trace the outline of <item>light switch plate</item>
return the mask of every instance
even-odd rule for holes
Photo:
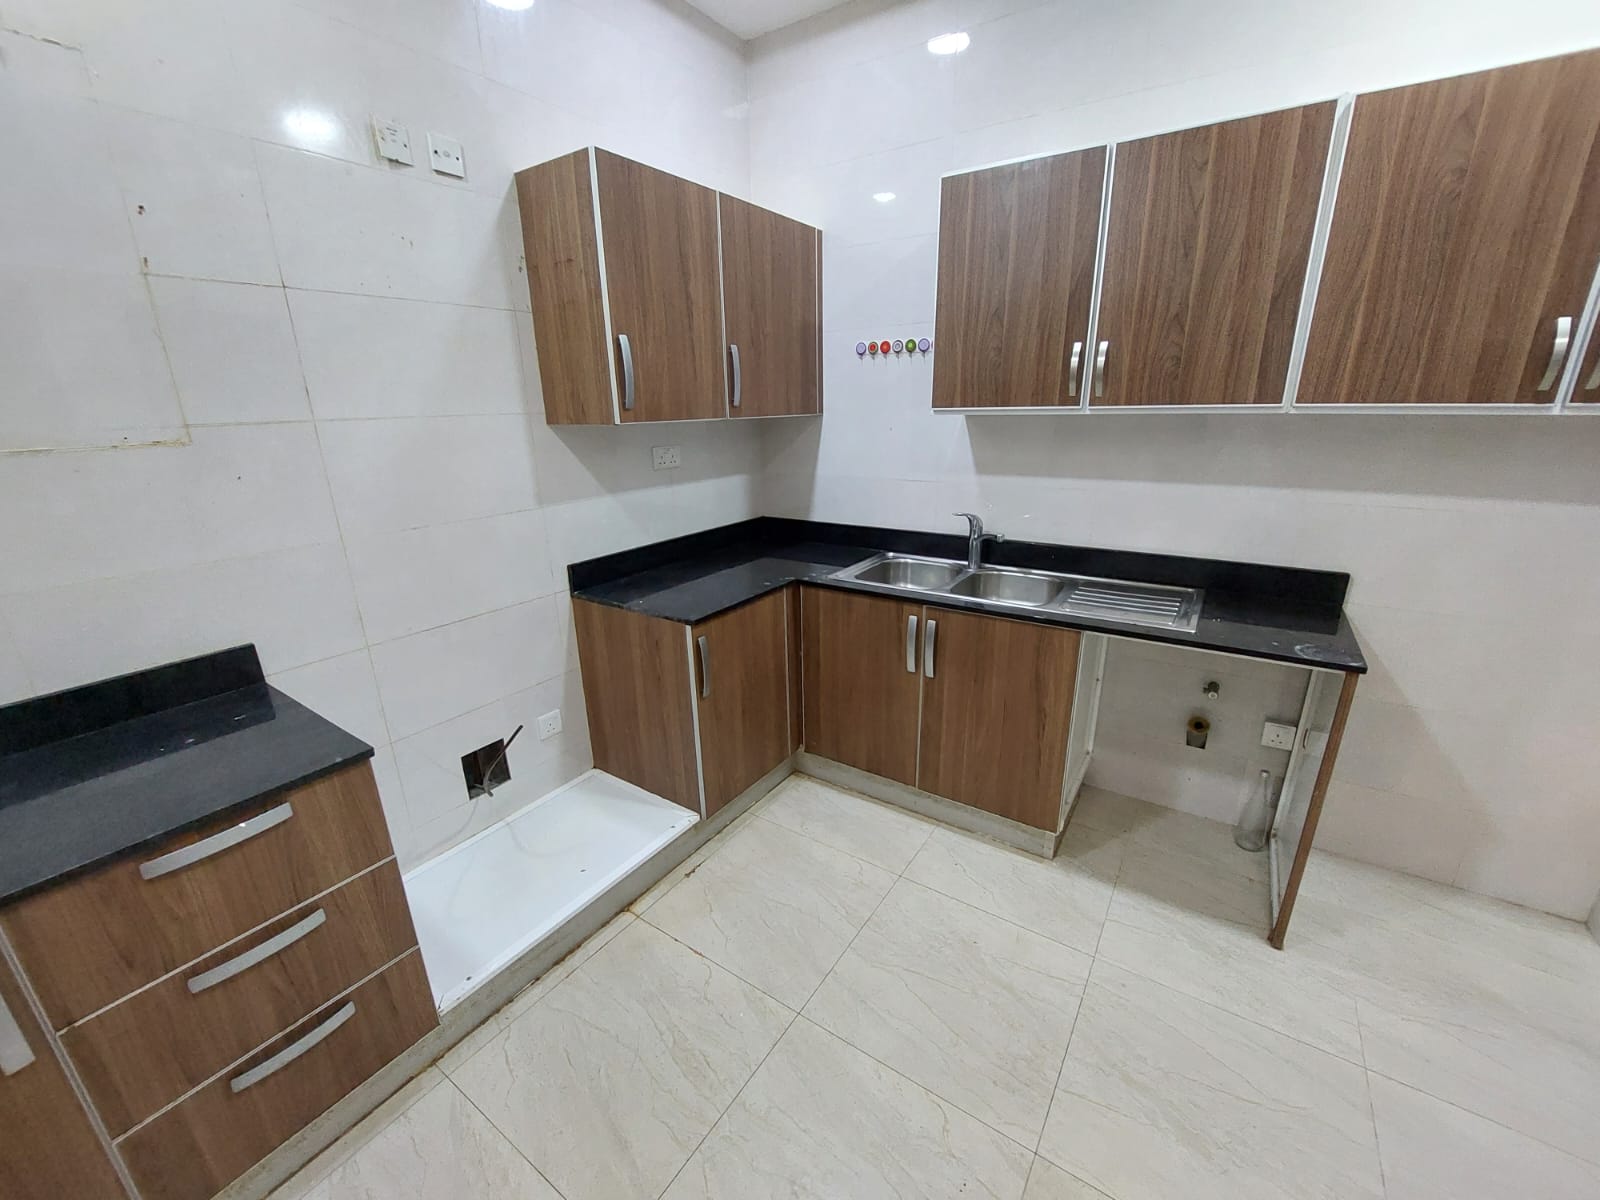
[[[682,466],[681,448],[677,446],[658,446],[652,448],[652,465],[654,470],[676,469]]]
[[[386,160],[406,165],[415,165],[407,128],[396,123],[373,117],[373,123],[377,149],[380,157]]]
[[[430,132],[428,138],[431,165],[434,172],[460,178],[465,178],[464,158],[462,144],[457,140],[438,134]]]

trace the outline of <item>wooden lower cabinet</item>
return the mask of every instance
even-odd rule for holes
[[[0,960],[0,1197],[10,1200],[123,1200],[127,1196],[110,1160],[10,968]]]
[[[1075,630],[958,611],[927,608],[924,619],[924,671],[917,785],[924,790],[1036,828],[1055,831],[1059,820],[1078,659],[1079,635]]]
[[[692,627],[696,656],[696,691],[706,814],[709,818],[789,756],[789,703],[787,630],[788,602],[784,592],[775,592]]]
[[[412,952],[344,997],[333,1001],[243,1062],[121,1141],[120,1150],[144,1200],[206,1200],[428,1033],[437,1021],[419,951]],[[277,1057],[302,1046],[302,1052],[284,1062]],[[258,1068],[271,1073],[250,1083]]]
[[[805,745],[809,752],[909,785],[916,785],[918,712],[920,686],[919,629],[923,606],[894,599],[820,588],[803,589],[802,641]]]

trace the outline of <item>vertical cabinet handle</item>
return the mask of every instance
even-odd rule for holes
[[[1573,321],[1570,316],[1557,317],[1555,335],[1550,359],[1545,373],[1537,387],[1538,391],[1549,391],[1559,377],[1565,364],[1570,347]]]
[[[1093,396],[1098,397],[1103,397],[1105,393],[1105,373],[1109,347],[1109,341],[1103,340],[1098,343],[1093,370]]]
[[[937,627],[937,620],[929,619],[926,625],[923,650],[923,673],[927,679],[933,679],[935,674],[935,642]]]
[[[618,334],[617,338],[622,367],[623,383],[622,406],[624,410],[633,410],[635,403],[635,374],[633,354],[629,337],[625,334]]]
[[[0,1075],[11,1076],[24,1069],[35,1061],[35,1055],[20,1025],[3,998],[0,996]]]
[[[356,1009],[355,1001],[349,1001],[324,1022],[298,1040],[255,1067],[230,1080],[230,1089],[235,1095],[259,1083],[291,1063],[319,1044],[355,1015]]]
[[[1067,392],[1068,397],[1076,397],[1078,393],[1078,380],[1084,343],[1080,341],[1074,341],[1071,349],[1068,373]]]
[[[711,687],[709,664],[708,636],[703,635],[696,638],[700,666],[701,682],[700,695],[702,699],[709,698]]]
[[[741,374],[741,364],[739,347],[735,344],[730,344],[731,370],[731,385],[732,389],[731,406],[735,408],[741,407],[742,397]]]
[[[290,819],[293,815],[292,804],[285,802],[233,827],[162,856],[142,863],[138,870],[143,879],[152,880],[193,865],[244,842]]]
[[[919,618],[915,615],[908,615],[907,620],[905,640],[905,651],[906,669],[908,673],[915,674],[917,670],[916,653],[916,635]]]

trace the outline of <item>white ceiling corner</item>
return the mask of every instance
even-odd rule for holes
[[[741,39],[747,41],[838,6],[842,0],[690,0],[694,7]]]

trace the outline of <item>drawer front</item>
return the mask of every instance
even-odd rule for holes
[[[235,812],[17,902],[0,917],[55,1029],[60,1030],[393,855],[370,764],[361,763]],[[139,867],[191,846],[200,854],[256,816],[267,816],[266,827],[175,870],[146,879]]]
[[[66,1031],[62,1039],[112,1136],[118,1136],[417,944],[398,867],[392,860],[313,901]]]
[[[427,1034],[438,1022],[419,952],[414,951],[342,999],[336,999],[247,1060],[120,1141],[119,1146],[144,1200],[206,1200]],[[290,1061],[275,1064],[277,1057],[298,1046],[304,1051]],[[233,1087],[269,1070],[263,1078],[236,1092]]]

